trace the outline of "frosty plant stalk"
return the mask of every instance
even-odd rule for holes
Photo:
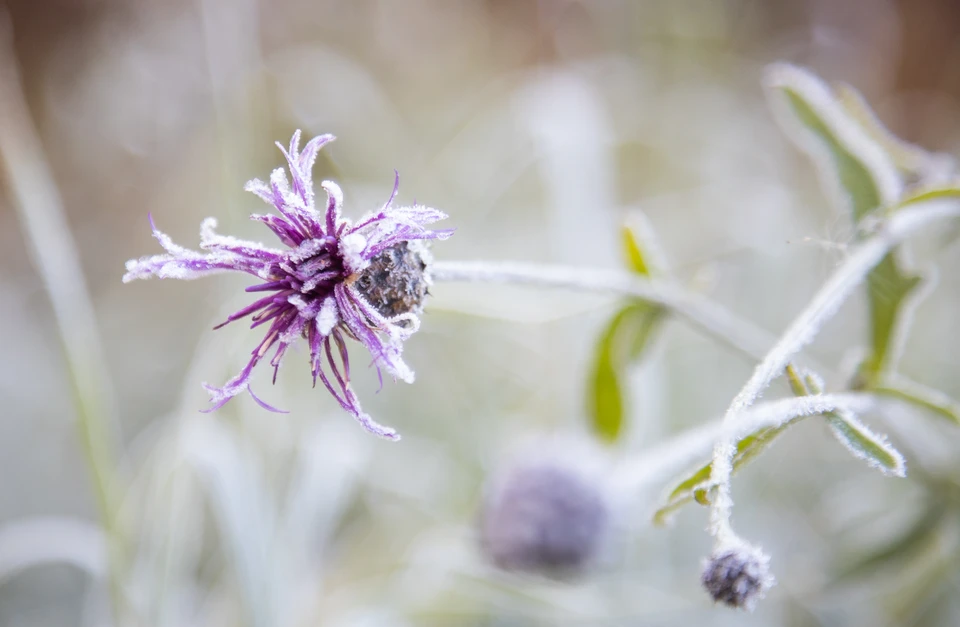
[[[228,271],[246,272],[261,281],[245,290],[260,295],[253,303],[233,314],[215,328],[249,317],[252,328],[265,327],[265,333],[242,371],[221,387],[206,385],[214,411],[245,390],[263,408],[279,412],[254,394],[249,385],[254,368],[272,352],[273,381],[289,346],[301,338],[308,343],[314,385],[319,379],[333,397],[370,432],[388,439],[400,439],[395,430],[375,422],[362,408],[352,386],[347,340],[359,341],[371,354],[377,369],[411,384],[415,375],[401,358],[403,342],[417,331],[424,298],[431,281],[431,256],[425,241],[448,238],[453,230],[429,230],[426,226],[448,217],[440,211],[420,205],[397,207],[392,204],[400,182],[397,175],[392,195],[383,206],[354,222],[341,216],[343,193],[334,181],[321,182],[327,200],[321,210],[315,206],[312,169],[319,150],[335,138],[329,134],[313,138],[299,151],[300,131],[295,132],[288,148],[277,144],[287,161],[290,180],[282,167],[273,170],[269,182],[253,179],[244,187],[272,207],[277,213],[250,217],[269,228],[286,249],[279,249],[215,233],[216,220],[208,217],[200,227],[200,253],[177,245],[151,222],[153,234],[167,253],[127,261],[124,282],[155,277],[190,280]]]
[[[884,129],[854,89],[844,85],[830,86],[802,68],[779,64],[767,68],[765,85],[773,109],[788,135],[814,160],[828,194],[855,219],[858,237],[844,261],[777,340],[769,342],[764,333],[700,296],[692,295],[653,262],[656,241],[646,241],[630,228],[624,228],[627,273],[500,262],[445,262],[435,267],[436,279],[500,282],[621,294],[625,302],[601,336],[589,393],[594,396],[592,426],[600,439],[617,441],[625,415],[617,371],[638,360],[665,312],[682,318],[760,362],[755,371],[730,404],[721,422],[687,434],[624,464],[614,483],[627,493],[702,452],[704,445],[713,445],[713,459],[681,476],[654,517],[660,523],[683,504],[695,501],[710,507],[709,530],[717,542],[700,575],[702,584],[715,601],[740,609],[752,609],[774,583],[767,555],[732,531],[731,475],[756,456],[803,416],[818,415],[826,419],[833,436],[855,457],[887,476],[906,476],[905,458],[882,435],[873,432],[855,413],[872,411],[881,397],[894,397],[960,425],[960,406],[944,394],[904,379],[895,366],[911,320],[909,315],[921,295],[926,276],[909,265],[901,255],[900,245],[926,227],[960,217],[960,181],[952,157],[931,154],[900,140]],[[866,354],[846,387],[857,395],[828,395],[818,375],[795,367],[792,361],[857,289],[866,291],[869,312]],[[774,379],[785,372],[795,397],[753,409],[753,403]]]

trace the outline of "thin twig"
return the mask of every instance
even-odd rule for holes
[[[774,336],[710,300],[682,288],[672,282],[645,279],[637,275],[618,270],[587,269],[563,266],[520,262],[456,261],[437,261],[432,267],[433,280],[522,284],[543,287],[568,289],[598,293],[609,293],[651,301],[662,305],[719,341],[756,361],[760,360],[775,340]]]
[[[895,246],[921,229],[940,220],[960,216],[960,203],[934,203],[899,210],[888,218],[873,237],[854,248],[851,253],[818,292],[757,367],[753,374],[731,403],[724,417],[724,423],[735,423],[744,410],[750,406],[774,378],[778,376],[796,353],[813,340],[820,328],[839,308],[844,301],[862,282],[871,269]],[[717,493],[712,502],[710,531],[720,542],[737,539],[730,525],[732,502],[730,491],[730,477],[737,439],[726,434],[715,446],[712,467],[711,482],[717,486]]]
[[[114,435],[116,422],[113,396],[94,312],[76,246],[63,211],[62,202],[44,157],[42,148],[24,98],[16,65],[9,24],[0,14],[0,159],[7,189],[11,192],[32,261],[50,298],[69,377],[82,449],[90,469],[99,512],[106,535],[113,606],[116,620],[122,592],[120,580],[120,537],[117,518]]]

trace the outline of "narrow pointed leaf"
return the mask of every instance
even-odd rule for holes
[[[862,366],[862,373],[869,380],[890,369],[896,357],[897,348],[906,329],[903,323],[905,307],[911,296],[922,282],[922,277],[905,271],[894,253],[890,253],[868,274],[867,281],[870,316],[871,353]]]
[[[855,457],[863,460],[886,475],[902,477],[906,476],[906,468],[903,456],[887,442],[885,437],[874,433],[856,418],[854,414],[845,411],[825,412],[831,432]],[[815,374],[807,373],[803,379],[809,394],[820,394],[824,392],[823,384]]]
[[[786,132],[812,158],[827,186],[850,211],[856,223],[879,207],[892,205],[902,194],[902,182],[893,161],[879,143],[875,141],[841,105],[830,87],[815,75],[801,68],[784,64],[775,64],[766,71],[766,83],[771,102]]]
[[[835,412],[828,415],[828,423],[833,434],[854,456],[862,460],[885,475],[901,477],[906,477],[906,469],[904,457],[891,445],[887,442],[885,437],[875,434],[854,416],[845,412]]]

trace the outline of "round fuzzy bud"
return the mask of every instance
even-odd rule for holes
[[[424,245],[417,241],[403,241],[385,250],[371,260],[355,283],[355,287],[380,314],[389,319],[398,315],[410,313],[417,315],[421,313],[423,304],[430,283],[427,274],[427,265],[429,261],[429,253]]]
[[[480,539],[483,550],[494,564],[505,570],[538,574],[557,579],[565,579],[579,574],[596,561],[605,545],[611,525],[611,513],[607,498],[598,484],[590,475],[575,465],[575,460],[549,460],[545,459],[518,464],[506,472],[496,486],[489,490],[484,504],[480,522]]]
[[[751,611],[755,605],[775,582],[769,571],[769,558],[758,549],[745,545],[731,548],[727,547],[715,551],[705,565],[701,580],[705,588],[716,602],[721,602],[729,606]]]

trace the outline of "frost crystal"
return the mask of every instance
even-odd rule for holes
[[[278,249],[216,233],[213,217],[202,221],[200,252],[180,247],[151,223],[153,234],[167,253],[128,261],[123,282],[154,277],[190,280],[227,271],[243,271],[263,281],[246,289],[249,293],[267,293],[216,327],[251,316],[251,328],[265,326],[266,333],[243,370],[221,388],[204,384],[211,397],[211,412],[246,390],[263,408],[278,411],[253,395],[249,381],[254,367],[272,351],[273,381],[288,347],[300,337],[307,341],[314,384],[319,379],[337,401],[369,431],[385,438],[399,439],[394,430],[378,424],[363,411],[350,383],[350,364],[345,340],[352,339],[364,345],[373,356],[376,367],[410,383],[414,375],[401,358],[403,341],[417,330],[424,297],[430,283],[429,258],[424,240],[446,239],[453,230],[429,230],[425,226],[448,217],[440,211],[419,205],[392,207],[399,181],[396,177],[393,193],[383,207],[354,223],[341,216],[343,196],[338,184],[326,180],[321,185],[327,196],[326,207],[319,211],[314,203],[312,168],[319,150],[335,138],[331,135],[316,136],[299,151],[300,131],[295,132],[288,149],[278,144],[288,163],[290,180],[282,167],[272,171],[269,183],[254,179],[244,187],[261,198],[279,214],[250,216],[268,227],[287,248]]]

